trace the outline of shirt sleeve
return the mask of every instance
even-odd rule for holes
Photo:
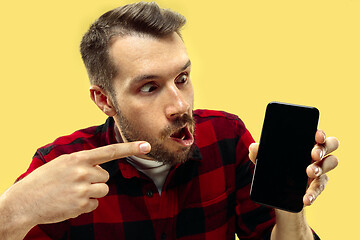
[[[64,236],[66,233],[68,229],[67,223],[65,220],[64,222],[51,224],[39,225],[36,226],[29,231],[25,237],[24,240],[46,240],[63,239],[62,236]],[[40,167],[46,163],[46,162],[43,156],[39,150],[35,153],[35,154],[31,162],[29,167],[26,172],[21,175],[17,178],[16,182],[19,181],[24,178],[32,172],[39,167]],[[51,233],[54,232],[54,234],[48,235],[47,232]],[[47,231],[49,229],[52,231]]]
[[[28,175],[36,169],[41,166],[45,164],[45,160],[43,159],[41,154],[37,151],[34,156],[31,162],[29,167],[26,172],[20,175],[16,180],[16,182],[22,179]]]
[[[38,151],[37,151],[34,156],[27,170],[16,179],[16,182],[20,181],[22,179],[28,175],[36,169],[41,166],[44,165],[45,161],[42,158]],[[37,226],[36,226],[30,230],[25,237],[24,240],[34,239],[35,240],[51,240],[51,238],[47,235]]]

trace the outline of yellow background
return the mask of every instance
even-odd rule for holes
[[[157,2],[163,7],[175,9],[187,17],[188,22],[183,33],[193,65],[192,77],[196,90],[195,107],[225,110],[237,114],[243,119],[258,142],[266,104],[274,100],[316,106],[321,111],[320,126],[329,135],[337,136],[341,142],[341,147],[336,153],[340,160],[339,168],[329,174],[330,180],[326,190],[307,211],[309,222],[323,239],[356,239],[358,232],[359,201],[360,203],[358,172],[360,168],[357,139],[360,134],[359,128],[360,32],[360,0],[304,0],[300,1],[260,0],[247,1],[231,0],[214,1],[196,0],[162,0]],[[62,135],[68,134],[78,129],[103,123],[105,117],[90,100],[88,91],[89,83],[78,50],[82,35],[93,21],[104,12],[127,2],[110,0],[71,0],[56,1],[28,0],[2,2],[0,10],[0,21],[1,135],[0,193],[8,188],[17,176],[26,170],[36,149]]]

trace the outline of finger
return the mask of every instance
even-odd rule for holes
[[[257,154],[258,152],[259,144],[257,143],[252,143],[251,145],[250,143],[249,150],[249,158],[254,164],[256,161]]]
[[[86,207],[85,209],[84,207],[83,213],[88,213],[93,211],[98,207],[99,203],[100,202],[96,199],[89,199],[87,204]]]
[[[309,177],[310,178],[314,178],[318,177],[322,174],[326,173],[337,167],[339,161],[337,157],[332,155],[330,155],[319,161],[315,162],[307,167],[307,174]]]
[[[314,179],[311,183],[306,193],[303,198],[303,201],[306,206],[312,205],[315,200],[321,193],[325,188],[328,181],[328,178],[326,174],[322,174],[319,178]]]
[[[338,148],[340,144],[339,140],[335,137],[328,137],[327,139],[326,137],[325,146],[325,150],[326,148],[325,155],[326,155],[334,151]]]
[[[101,198],[107,195],[109,191],[109,188],[107,184],[103,183],[94,183],[96,184],[91,184],[91,185],[88,191],[89,197],[90,198]]]
[[[90,171],[93,171],[90,173],[88,181],[91,183],[105,183],[109,180],[110,176],[109,173],[98,165],[96,165],[95,168],[94,168]]]
[[[108,181],[109,177],[109,173],[98,165],[92,166],[87,165],[89,166],[79,165],[81,166],[74,166],[68,174],[70,174],[72,179],[78,183],[104,183]]]
[[[326,139],[326,135],[324,131],[319,129],[318,129],[315,135],[315,139],[316,143],[320,144],[324,144]]]
[[[312,158],[314,161],[318,161],[328,154],[336,150],[339,146],[339,144],[340,144],[338,139],[334,137],[327,137],[324,144],[316,144],[312,150],[311,154]]]
[[[97,165],[108,162],[113,160],[130,156],[135,155],[142,155],[150,152],[151,148],[150,144],[146,142],[142,141],[133,142],[121,143],[114,144],[89,150],[87,150],[75,153],[77,158],[81,161],[87,162],[93,165]]]

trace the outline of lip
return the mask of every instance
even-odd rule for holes
[[[183,126],[185,127],[181,127],[184,128],[185,132],[185,138],[183,139],[171,137],[170,136],[171,140],[172,140],[176,142],[185,147],[189,147],[194,144],[194,139],[193,134],[191,134],[187,125]]]

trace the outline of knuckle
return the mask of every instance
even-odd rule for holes
[[[79,151],[81,152],[77,152],[78,156],[78,161],[79,163],[86,162],[90,159],[90,158],[89,154],[85,151]]]
[[[67,156],[69,156],[68,159],[72,164],[77,164],[81,163],[82,159],[83,161],[84,156],[83,152],[74,152],[76,153],[72,153]]]
[[[113,160],[114,157],[115,159],[118,154],[118,148],[114,145],[110,145],[108,151],[109,149],[110,155],[110,156]]]
[[[89,193],[89,189],[86,186],[82,185],[80,186],[78,186],[77,189],[77,195],[80,199],[84,199],[88,198]]]
[[[80,212],[85,212],[83,211],[87,209],[89,204],[88,199],[81,199],[77,201],[76,205]]]
[[[318,190],[320,186],[320,183],[317,181],[314,185],[315,191],[319,191]]]
[[[317,195],[320,195],[325,189],[327,182],[328,177],[327,176],[325,173],[317,182],[315,186],[316,190],[315,190]]]
[[[89,172],[85,169],[83,167],[79,167],[75,169],[74,176],[77,181],[83,181],[87,180],[89,176]]]
[[[83,151],[81,151],[70,154],[71,156],[72,154],[72,162],[77,164],[81,164],[90,160],[91,159],[91,155],[89,155],[89,153],[85,150]]]

